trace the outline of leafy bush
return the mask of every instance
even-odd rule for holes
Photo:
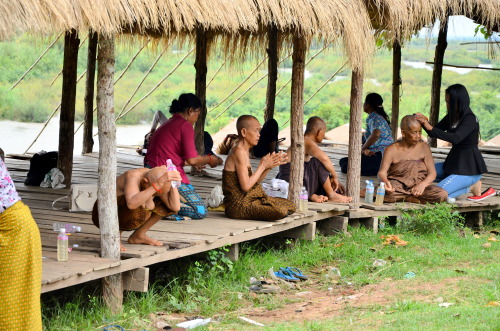
[[[429,205],[422,209],[405,210],[399,220],[398,219],[397,227],[404,231],[413,232],[417,234],[451,234],[457,227],[461,227],[464,225],[460,222],[465,218],[456,211],[452,211],[453,205],[446,203],[439,203],[441,204]]]

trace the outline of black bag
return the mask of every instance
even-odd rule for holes
[[[39,153],[34,154],[30,161],[30,168],[28,172],[27,177],[24,183],[25,185],[34,186],[40,186],[40,184],[43,180],[46,174],[53,168],[57,168],[58,152],[56,151],[51,151],[53,152]]]

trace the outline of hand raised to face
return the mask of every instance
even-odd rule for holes
[[[287,163],[287,155],[285,152],[281,152],[277,153],[273,152],[274,153],[268,154],[261,159],[261,163],[266,169],[270,169],[283,164]]]

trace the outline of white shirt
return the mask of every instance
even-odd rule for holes
[[[15,204],[17,202],[21,200],[17,192],[13,181],[8,171],[6,166],[0,157],[0,213],[2,213],[8,208]]]

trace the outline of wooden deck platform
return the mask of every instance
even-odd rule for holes
[[[67,210],[52,210],[52,203],[55,199],[67,195],[70,189],[56,190],[22,185],[29,167],[29,160],[8,157],[6,163],[24,202],[29,206],[40,229],[42,239],[43,263],[42,293],[86,282],[117,273],[123,273],[153,264],[186,256],[271,235],[278,235],[293,238],[301,237],[312,240],[317,230],[329,233],[346,230],[348,222],[355,224],[364,223],[376,231],[378,226],[377,219],[381,216],[396,216],[401,214],[401,210],[419,208],[423,206],[408,203],[388,204],[377,206],[361,204],[356,206],[345,204],[323,203],[309,203],[310,209],[307,213],[297,213],[276,222],[268,222],[230,219],[220,212],[209,212],[208,217],[202,220],[168,221],[160,221],[148,232],[151,236],[165,243],[164,247],[125,244],[127,251],[123,253],[121,261],[100,258],[100,242],[99,231],[92,223],[90,213],[71,213]],[[72,223],[81,226],[82,232],[70,235],[70,245],[79,244],[71,251],[69,262],[56,262],[56,243],[57,233],[51,229],[54,222]],[[97,183],[97,153],[84,156],[75,156],[74,160],[73,183]],[[220,185],[222,166],[212,169],[207,169],[208,176],[200,177],[190,177],[194,186],[204,199],[215,185]],[[493,197],[481,202],[457,201],[457,210],[462,211],[500,210],[500,197]],[[500,168],[498,155],[485,155],[490,173],[485,175],[483,181],[484,185],[500,188]],[[125,153],[118,153],[118,174],[142,165],[142,157]],[[346,149],[325,147],[335,165],[339,159],[347,154]],[[433,154],[438,161],[447,155],[441,151],[437,151]],[[276,169],[268,176],[269,180],[277,173]],[[61,201],[57,206],[66,207]],[[125,241],[130,233],[124,233]],[[259,160],[251,160],[256,165]]]

